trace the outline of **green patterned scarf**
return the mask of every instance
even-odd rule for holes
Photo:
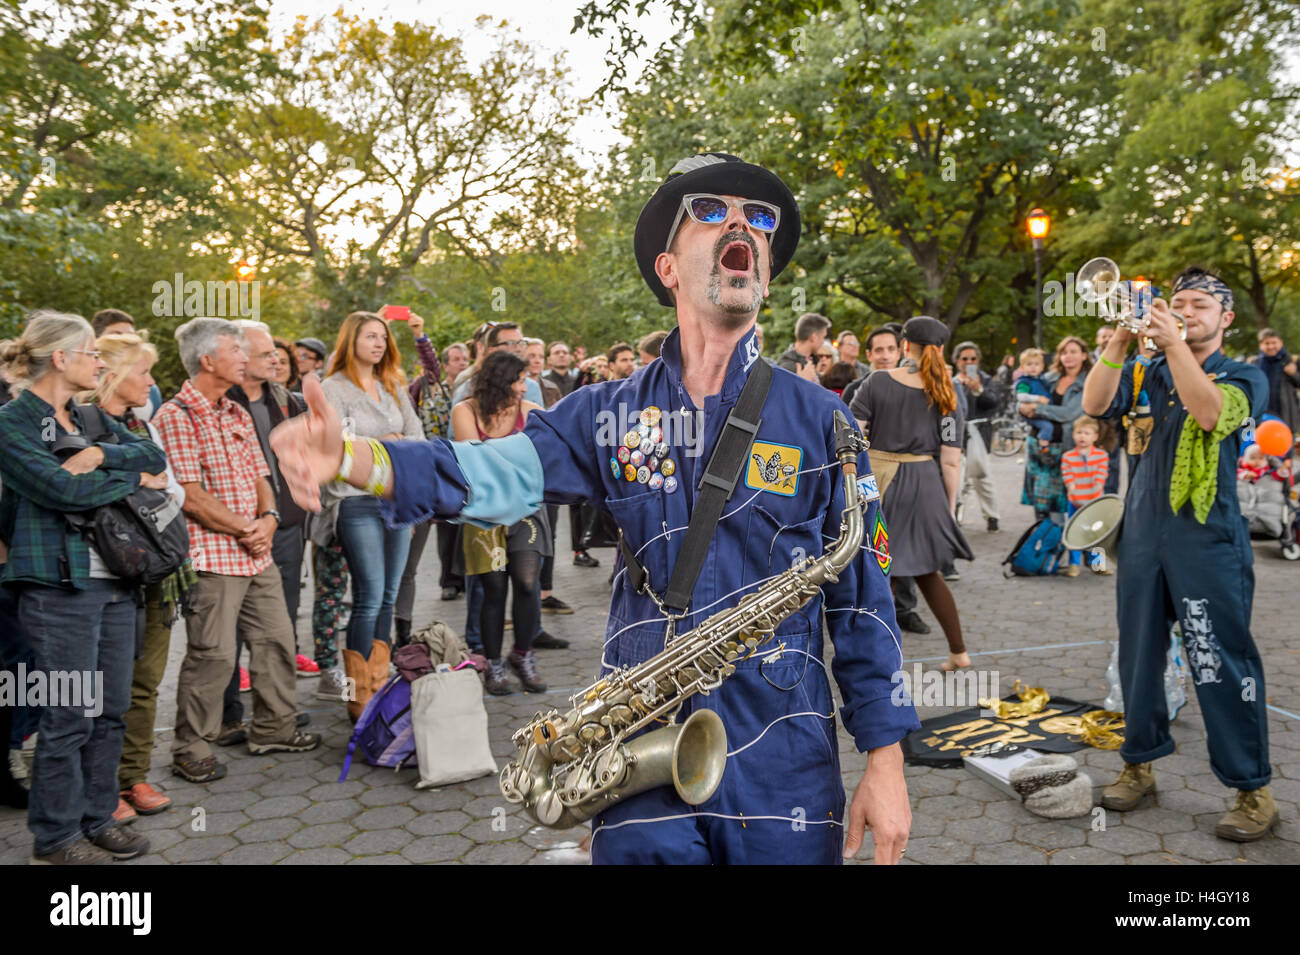
[[[1203,430],[1192,415],[1188,414],[1178,441],[1170,483],[1170,503],[1175,515],[1190,499],[1196,520],[1204,525],[1217,493],[1217,474],[1221,442],[1249,417],[1249,402],[1243,391],[1235,386],[1219,384],[1223,402],[1218,422],[1212,432]]]

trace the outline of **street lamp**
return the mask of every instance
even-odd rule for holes
[[[1050,217],[1040,208],[1035,208],[1028,216],[1026,222],[1028,231],[1032,239],[1035,256],[1036,282],[1035,347],[1042,350],[1042,256],[1045,239],[1050,229]]]

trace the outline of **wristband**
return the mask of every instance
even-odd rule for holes
[[[336,479],[337,481],[346,482],[350,476],[354,463],[354,455],[353,440],[352,436],[344,434],[343,439],[343,458]]]
[[[1123,364],[1114,363],[1106,359],[1103,355],[1099,355],[1098,358],[1099,362],[1105,366],[1117,370],[1123,370]]]
[[[372,455],[372,468],[365,490],[376,497],[382,497],[387,489],[392,470],[391,459],[384,445],[376,439],[367,439]]]

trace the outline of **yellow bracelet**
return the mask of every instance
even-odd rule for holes
[[[353,440],[351,436],[343,435],[343,458],[337,475],[335,480],[346,482],[351,473],[354,463],[354,453]]]
[[[392,470],[391,459],[382,443],[375,439],[368,439],[372,455],[372,468],[366,489],[372,495],[382,497],[387,489],[388,483]]]

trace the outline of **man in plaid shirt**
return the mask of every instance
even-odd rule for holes
[[[223,778],[227,768],[213,756],[212,747],[220,731],[223,693],[234,665],[237,626],[249,647],[254,714],[248,738],[250,752],[307,751],[319,745],[319,736],[296,731],[295,647],[279,575],[272,564],[271,541],[279,521],[268,469],[249,413],[225,396],[229,388],[241,382],[247,361],[238,327],[222,319],[196,318],[176,329],[182,362],[190,376],[175,398],[165,403],[153,418],[176,477],[186,490],[185,510],[191,539],[191,558],[199,580],[191,592],[186,620],[188,647],[178,680],[173,772],[195,783]]]

